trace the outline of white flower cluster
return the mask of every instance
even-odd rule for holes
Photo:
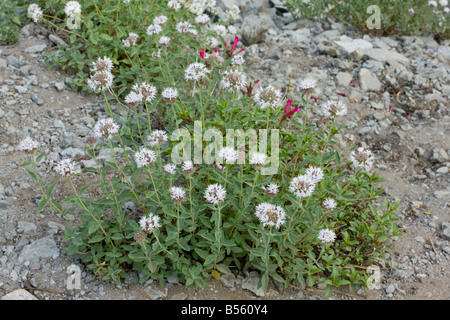
[[[150,135],[148,138],[149,141],[151,146],[155,146],[159,144],[161,144],[167,141],[168,141],[167,132],[163,130],[154,130]]]
[[[231,21],[236,20],[238,17],[239,19],[240,10],[238,6],[237,5],[233,5],[231,9],[230,9],[225,12],[225,19],[227,19]]]
[[[150,232],[151,232],[157,228],[161,227],[160,222],[160,217],[154,214],[150,213],[148,217],[142,217],[139,222],[139,223],[143,231]]]
[[[67,158],[62,160],[56,165],[55,170],[58,173],[62,176],[70,177],[71,176],[75,174],[75,163],[69,158]]]
[[[305,79],[301,81],[300,81],[299,85],[300,89],[304,91],[306,93],[311,93],[314,89],[317,83],[316,80],[310,79]]]
[[[184,174],[190,174],[194,172],[195,170],[193,162],[190,160],[188,160],[183,162],[182,169]]]
[[[38,5],[33,3],[34,4],[30,4],[27,11],[29,17],[36,23],[43,19],[43,13],[41,9]]]
[[[174,10],[177,11],[182,7],[181,3],[175,0],[169,0],[167,4],[169,8]]]
[[[87,82],[89,87],[95,92],[102,91],[100,90],[105,90],[112,86],[114,77],[111,71],[113,67],[113,61],[109,58],[105,57],[103,58],[98,58],[97,61],[92,63],[91,73],[92,72],[94,73]]]
[[[279,191],[279,186],[275,183],[271,183],[266,186],[262,186],[262,190],[264,190],[267,196],[271,196],[272,197],[276,196],[276,195]]]
[[[156,161],[156,153],[153,151],[145,148],[145,147],[141,147],[140,151],[136,152],[134,156],[138,168],[142,167],[147,166],[147,165]]]
[[[110,138],[112,135],[117,134],[119,129],[119,125],[116,124],[112,118],[105,118],[107,119],[102,119],[98,121],[94,127],[93,132],[93,136],[97,138],[101,138],[105,137],[106,138]]]
[[[146,30],[146,33],[151,36],[159,33],[162,32],[162,27],[158,24],[152,24],[148,26]]]
[[[282,207],[273,205],[269,203],[261,203],[256,207],[255,211],[255,215],[260,221],[264,226],[274,227],[278,228],[285,223],[285,212]]]
[[[322,229],[319,231],[318,238],[322,243],[330,243],[335,241],[336,237],[336,235],[334,231],[329,229]]]
[[[167,164],[163,166],[163,170],[168,173],[168,174],[173,175],[176,173],[176,168],[177,168],[175,164]]]
[[[178,92],[176,88],[169,87],[165,89],[164,89],[161,94],[162,96],[166,101],[166,102],[170,102],[168,103],[175,101],[175,100],[178,96]]]
[[[39,143],[29,137],[24,138],[19,144],[19,148],[22,150],[26,151],[28,153],[32,153],[39,147]]]
[[[270,85],[265,88],[261,88],[257,90],[254,96],[255,101],[261,109],[265,109],[269,107],[275,108],[276,107],[281,103],[282,95],[280,91],[276,90]]]
[[[305,197],[309,197],[314,191],[317,184],[323,179],[324,175],[322,169],[317,167],[311,167],[307,169],[305,174],[293,178],[290,183],[289,190],[290,192],[294,193],[295,196],[300,199]]]
[[[144,100],[148,102],[152,102],[155,96],[157,91],[156,87],[145,82],[141,82],[143,83],[133,85],[132,90],[124,99],[126,103],[131,104],[136,104],[141,102]]]
[[[207,68],[205,64],[196,62],[189,65],[185,70],[185,79],[188,80],[192,80],[194,81],[202,79],[206,74],[210,72]]]
[[[185,192],[182,188],[174,186],[170,188],[170,191],[172,200],[179,204],[185,201]]]
[[[135,33],[131,32],[130,32],[128,37],[124,40],[122,40],[122,44],[126,47],[130,47],[136,45],[137,41],[139,37],[139,35]]]
[[[237,151],[230,147],[224,147],[218,151],[218,155],[220,159],[221,159],[227,164],[233,164],[237,159],[238,155]]]
[[[350,159],[353,163],[353,167],[357,169],[362,168],[366,171],[370,171],[374,163],[375,158],[370,150],[365,150],[364,148],[360,147],[354,150],[353,150],[351,154],[350,155]]]
[[[218,184],[210,184],[205,191],[205,199],[210,203],[214,205],[217,205],[225,200],[226,195],[226,191],[223,186],[222,186]]]
[[[64,12],[67,16],[73,18],[76,16],[82,15],[81,14],[81,5],[76,1],[70,1],[66,4]]]
[[[227,89],[236,90],[243,89],[245,86],[246,79],[246,75],[243,73],[236,70],[226,70],[225,72],[224,70],[223,79],[222,77],[221,84],[222,88]]]
[[[326,209],[330,210],[333,210],[337,205],[336,201],[332,198],[330,198],[326,199],[323,203],[323,205]]]
[[[257,152],[255,152],[251,154],[249,161],[252,165],[258,168],[263,167],[264,167],[266,163],[267,155],[263,153]]]
[[[323,111],[325,117],[328,117],[333,118],[337,116],[344,116],[347,112],[347,108],[345,104],[340,101],[327,101],[322,107],[322,113]]]
[[[159,40],[159,44],[165,47],[167,47],[169,45],[170,39],[170,38],[166,36],[162,36]]]

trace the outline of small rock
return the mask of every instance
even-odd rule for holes
[[[59,249],[56,243],[53,239],[54,236],[50,235],[36,240],[24,247],[20,254],[18,258],[18,263],[22,263],[26,261],[30,261],[37,258],[57,258],[59,255]]]
[[[14,88],[17,93],[22,94],[28,92],[28,88],[25,86],[15,86]]]
[[[395,286],[392,284],[388,285],[390,286],[385,287],[385,293],[388,294],[392,294],[395,290]]]
[[[19,221],[18,223],[17,232],[22,233],[28,233],[33,232],[37,230],[37,226],[34,223],[25,221]]]
[[[156,300],[167,297],[168,289],[167,287],[161,288],[154,288],[150,285],[144,289],[144,292],[148,295],[151,300]]]
[[[52,34],[49,35],[49,40],[51,41],[58,46],[67,46],[67,44],[59,37]]]
[[[446,197],[448,197],[450,195],[450,191],[446,190],[438,190],[433,193],[433,196],[439,199]]]
[[[36,45],[29,47],[24,50],[24,52],[32,54],[35,53],[39,53],[45,50],[47,46],[46,44],[39,44],[41,45]]]
[[[241,27],[242,33],[242,41],[248,46],[259,43],[265,40],[268,28],[276,28],[276,26],[272,20],[269,15],[260,14],[262,15],[249,15],[245,17]]]
[[[382,86],[381,83],[376,75],[371,71],[365,68],[361,68],[359,75],[360,85],[361,83],[361,88],[365,91],[380,91]]]
[[[182,292],[175,294],[169,299],[172,300],[186,300],[188,296],[187,295],[186,293]]]
[[[339,72],[336,77],[337,82],[339,86],[346,87],[349,85],[352,79],[352,77],[350,73],[344,72]]]
[[[244,279],[241,286],[243,290],[244,289],[248,290],[252,292],[256,295],[260,297],[264,297],[265,295],[264,290],[263,292],[262,288],[258,288],[258,283],[260,279],[259,277],[251,277]]]
[[[27,62],[16,58],[13,56],[11,55],[6,57],[6,60],[9,66],[12,66],[16,68],[20,68],[26,64],[27,64]]]
[[[449,158],[447,153],[444,149],[440,148],[437,148],[432,150],[432,154],[430,160],[433,162],[443,163],[448,161]]]
[[[378,48],[368,48],[370,49],[365,49],[365,56],[366,56],[370,59],[382,62],[386,62],[392,65],[392,64],[399,63],[405,65],[409,65],[410,62],[409,59],[404,56],[403,55],[391,50],[389,50]]]
[[[38,105],[43,105],[45,101],[37,96],[37,95],[33,93],[31,96],[31,100],[35,102]]]
[[[57,92],[61,92],[64,91],[65,87],[65,83],[63,82],[56,82],[54,85],[54,87]]]

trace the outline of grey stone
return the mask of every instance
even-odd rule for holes
[[[27,64],[27,62],[16,58],[13,56],[11,55],[6,57],[6,60],[9,66],[12,66],[16,68],[20,68],[26,64]]]
[[[381,83],[376,75],[371,71],[365,68],[361,68],[360,72],[359,73],[359,78],[361,86],[361,88],[365,91],[380,91],[382,86]]]
[[[7,60],[2,58],[0,58],[0,69],[6,69],[7,65]]]
[[[410,62],[408,58],[407,58],[403,55],[391,50],[389,50],[378,48],[371,48],[363,50],[365,51],[365,56],[369,58],[370,59],[391,64],[399,63],[405,65],[409,65]]]
[[[244,289],[248,290],[252,292],[256,295],[260,297],[264,297],[265,295],[264,290],[263,292],[262,288],[258,288],[258,283],[260,279],[259,277],[249,277],[245,279],[244,279],[241,285],[242,289]]]
[[[37,300],[39,299],[27,291],[23,289],[18,289],[5,295],[0,299],[2,300]]]
[[[34,45],[25,49],[24,52],[32,54],[35,53],[39,53],[43,51],[47,48],[47,45],[45,44],[40,44],[38,45]]]
[[[25,247],[23,249],[20,254],[18,258],[18,262],[21,263],[35,259],[46,258],[51,258],[56,259],[59,255],[60,251],[56,243],[51,235],[38,239],[34,241]]]
[[[446,190],[437,190],[439,191],[435,191],[433,194],[434,197],[439,199],[444,198],[450,196],[450,191]]]
[[[352,79],[352,75],[350,73],[344,72],[339,72],[336,77],[337,82],[339,86],[347,87],[350,83]]]
[[[182,292],[178,293],[177,293],[173,295],[170,299],[171,300],[186,300],[188,296],[187,295],[186,293]]]
[[[26,221],[19,221],[18,224],[17,231],[20,233],[28,233],[33,232],[37,230],[37,226],[34,223]]]
[[[28,88],[25,86],[15,86],[14,88],[17,93],[22,94],[28,92]]]
[[[150,285],[145,288],[144,287],[144,292],[148,295],[151,300],[156,300],[161,299],[167,297],[168,289],[167,287],[161,288],[153,288],[152,285]]]
[[[67,46],[67,44],[59,37],[52,34],[49,35],[49,40],[51,41],[58,46]]]
[[[343,53],[348,55],[352,53],[358,49],[363,49],[361,50],[369,49],[373,48],[373,45],[369,42],[362,39],[353,39],[346,36],[342,36],[339,40],[334,42],[338,45],[343,49]]]
[[[392,294],[395,290],[395,286],[393,284],[389,284],[391,285],[385,287],[385,293],[388,294]]]
[[[37,96],[37,95],[33,93],[31,96],[31,100],[35,102],[38,105],[43,105],[45,101]]]
[[[448,161],[449,157],[447,153],[444,149],[440,148],[437,148],[432,150],[432,154],[430,159],[432,162],[439,163],[443,163],[447,161]]]
[[[54,85],[54,87],[57,92],[61,92],[64,91],[65,87],[66,87],[64,82],[56,82]]]
[[[236,277],[232,274],[224,274],[220,276],[220,281],[223,285],[223,286],[229,289],[233,292],[235,291],[235,285],[237,282],[237,281]]]
[[[440,235],[440,237],[444,238],[442,239],[450,240],[450,228],[446,228],[444,229],[439,233]]]

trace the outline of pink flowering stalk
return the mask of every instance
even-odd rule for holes
[[[296,106],[292,109],[290,109],[292,104],[292,100],[288,100],[287,104],[286,105],[285,110],[280,122],[281,123],[287,118],[291,119],[291,118],[294,113],[299,112],[299,107],[298,105]]]
[[[228,49],[226,52],[229,58],[233,57],[233,56],[238,54],[243,51],[244,51],[244,49],[240,49],[238,52],[234,53],[235,50],[238,42],[239,42],[239,38],[236,36],[235,35],[235,39],[233,44],[231,48],[230,49],[226,42],[224,42],[225,47],[229,48]]]

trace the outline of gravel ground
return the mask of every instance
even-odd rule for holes
[[[428,37],[379,37],[359,34],[357,30],[334,23],[320,23],[302,19],[296,20],[280,6],[274,7],[266,3],[254,4],[247,1],[238,1],[241,6],[241,17],[234,22],[238,35],[244,42],[248,77],[281,88],[291,81],[292,85],[307,77],[319,81],[316,92],[317,102],[312,101],[311,119],[321,117],[320,104],[336,96],[349,108],[347,116],[339,121],[347,126],[342,134],[353,134],[361,145],[372,150],[376,157],[376,170],[386,181],[382,183],[388,199],[400,201],[399,222],[403,235],[390,243],[392,251],[386,263],[381,264],[381,283],[378,289],[350,293],[346,288],[338,288],[329,299],[340,300],[450,300],[450,215],[449,137],[450,53],[449,42],[439,43]],[[85,139],[90,133],[96,121],[103,113],[103,98],[70,90],[68,84],[69,76],[58,69],[48,69],[42,53],[55,49],[55,42],[60,41],[35,23],[22,28],[20,43],[0,47],[0,253],[0,297],[16,299],[23,293],[42,300],[74,299],[140,300],[147,299],[182,300],[209,299],[248,300],[323,300],[324,288],[319,285],[302,290],[293,287],[283,290],[271,284],[265,295],[255,288],[259,276],[255,272],[226,276],[210,282],[210,289],[184,288],[175,278],[161,287],[155,283],[138,284],[139,274],[134,274],[120,287],[99,281],[77,261],[71,261],[64,255],[63,228],[67,223],[47,208],[38,214],[36,209],[40,199],[40,190],[19,165],[30,158],[16,147],[22,138],[31,136],[39,140],[46,155],[37,169],[49,183],[58,177],[51,168],[63,157],[72,157],[83,162]],[[80,289],[68,289],[68,267],[72,265],[79,266],[81,273]],[[61,199],[70,194],[69,185],[60,183],[54,193]],[[225,9],[234,1],[221,1],[221,6]]]

